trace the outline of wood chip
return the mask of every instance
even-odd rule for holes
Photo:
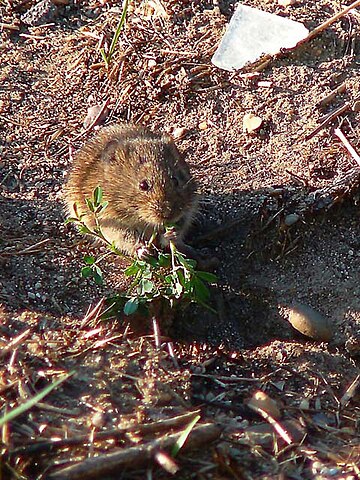
[[[259,408],[268,413],[272,418],[278,419],[281,417],[281,413],[276,401],[271,398],[263,391],[259,390],[260,391],[255,392],[251,399],[247,400],[245,403],[251,408],[256,411]]]

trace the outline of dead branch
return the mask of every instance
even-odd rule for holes
[[[348,102],[343,105],[327,116],[323,122],[311,132],[305,136],[305,140],[307,141],[311,139],[325,127],[339,116],[351,109],[351,103]]]
[[[299,45],[304,43],[312,39],[323,31],[336,21],[341,18],[345,15],[351,10],[355,8],[360,5],[360,0],[357,0],[347,7],[327,20],[317,27],[312,30],[305,39],[301,40],[298,44]]]
[[[320,100],[318,102],[315,107],[322,108],[323,108],[333,101],[332,100],[338,95],[338,94],[343,93],[346,91],[346,83],[342,83],[342,84],[325,96]]]
[[[96,432],[94,436],[94,442],[117,438],[121,438],[128,433],[135,432],[143,435],[156,433],[161,431],[168,430],[179,427],[191,421],[196,415],[200,414],[200,410],[195,410],[178,416],[160,421],[147,424],[140,424],[125,428],[110,429],[106,431]],[[89,435],[80,435],[75,437],[54,441],[43,441],[30,444],[16,448],[8,453],[12,456],[25,456],[36,455],[57,450],[63,448],[67,448],[71,446],[85,445],[89,442]]]
[[[182,432],[172,434],[167,435],[147,443],[108,454],[101,455],[93,458],[88,458],[82,462],[70,466],[57,471],[47,476],[47,480],[85,480],[103,478],[115,471],[119,473],[122,468],[136,468],[149,462],[153,459],[157,451],[170,448],[175,444]],[[204,424],[196,427],[192,430],[183,448],[185,450],[197,448],[204,444],[207,445],[220,437],[222,430],[220,427],[214,424]]]

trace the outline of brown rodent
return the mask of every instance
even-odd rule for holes
[[[191,223],[198,206],[195,181],[190,174],[189,168],[170,137],[165,134],[154,133],[144,127],[126,124],[112,126],[104,128],[82,147],[76,156],[65,189],[65,196],[69,216],[75,216],[74,204],[86,225],[93,230],[95,226],[94,217],[87,208],[85,198],[92,198],[94,189],[99,185],[103,191],[103,200],[108,202],[108,206],[99,216],[99,222],[103,236],[125,254],[132,256],[140,253],[154,232],[158,233],[159,247],[165,247],[169,242],[169,237],[165,233],[165,225],[169,223],[176,225],[172,238],[178,249],[186,252],[187,248],[183,241],[183,237]]]

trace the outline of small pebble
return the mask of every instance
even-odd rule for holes
[[[360,101],[356,101],[355,103],[354,101],[353,107],[353,111],[355,112],[359,112],[360,110]]]
[[[156,60],[152,59],[149,59],[147,65],[148,63],[148,68],[152,69],[156,67],[157,65],[157,64]]]
[[[296,4],[297,0],[278,0],[278,4],[281,6],[286,6],[284,7]]]
[[[104,426],[106,421],[106,417],[104,413],[102,412],[97,412],[92,416],[91,421],[92,425],[95,427],[100,428]]]
[[[34,293],[30,292],[28,292],[28,298],[33,299],[31,300],[35,300],[36,299],[36,295]]]
[[[297,330],[304,335],[317,341],[322,341],[327,342],[333,337],[333,331],[327,318],[322,315],[311,307],[304,304],[297,303],[290,308],[289,323]]]
[[[198,126],[199,129],[202,130],[207,130],[208,128],[208,123],[205,121],[201,122],[200,122]]]
[[[284,220],[285,225],[290,226],[298,222],[300,218],[301,217],[297,214],[293,213],[288,215],[287,215]]]
[[[243,131],[249,133],[250,133],[254,132],[260,128],[263,122],[262,118],[259,117],[251,113],[247,114],[245,114],[243,120]]]
[[[178,139],[183,137],[187,132],[187,129],[184,127],[177,127],[176,129],[175,127],[172,133],[172,137],[175,139]]]

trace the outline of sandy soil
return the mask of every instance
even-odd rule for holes
[[[0,264],[1,340],[4,347],[29,327],[22,343],[2,355],[0,392],[3,404],[12,408],[62,373],[74,369],[77,373],[39,407],[17,420],[4,437],[4,475],[10,478],[15,470],[25,478],[42,478],[70,459],[67,449],[54,451],[52,455],[10,454],[12,450],[40,439],[69,438],[111,428],[158,421],[202,405],[202,419],[219,423],[226,432],[208,451],[184,453],[177,478],[329,478],[323,468],[335,468],[332,478],[357,478],[360,452],[356,438],[360,415],[355,393],[347,408],[339,401],[358,373],[360,314],[359,268],[360,260],[358,166],[333,132],[339,126],[355,149],[360,152],[359,74],[359,9],[344,16],[311,41],[271,61],[262,71],[226,73],[211,65],[211,57],[233,12],[234,3],[197,1],[132,3],[108,71],[98,50],[110,44],[122,8],[114,1],[70,2],[47,8],[45,21],[32,9],[34,2],[8,1],[1,3],[0,88]],[[196,177],[203,200],[202,210],[188,240],[219,258],[218,285],[213,290],[213,305],[219,312],[216,316],[200,309],[188,311],[172,325],[168,338],[174,345],[177,362],[164,350],[157,352],[151,336],[133,335],[122,322],[95,322],[92,334],[82,320],[90,306],[124,286],[122,270],[126,262],[111,258],[102,264],[107,284],[101,288],[80,277],[84,254],[104,251],[86,244],[71,226],[64,226],[62,188],[74,153],[94,131],[84,131],[83,122],[90,107],[107,103],[106,124],[131,120],[172,133]],[[262,419],[240,407],[259,388],[278,401],[284,411],[282,420],[296,419],[298,430],[307,434],[303,449],[276,453],[281,446],[252,439],[248,430]],[[273,1],[247,0],[246,4],[305,23],[310,30],[340,11],[336,0],[298,1],[286,8]],[[332,336],[328,344],[307,338],[295,331],[287,320],[293,301],[312,307],[328,319]],[[73,459],[83,460],[91,447],[98,453],[147,441],[146,435],[74,448]],[[251,134],[243,130],[243,117],[250,112],[262,118],[262,127]],[[311,136],[325,116],[348,102],[349,109]],[[323,107],[318,102],[344,82],[344,89]],[[124,473],[121,478],[144,478],[145,471],[136,464],[136,471]],[[169,472],[153,467],[152,478],[169,478]],[[295,224],[287,226],[291,214],[299,216]],[[100,412],[100,426],[92,418]],[[299,408],[306,399],[309,410]],[[302,441],[294,434],[294,445]],[[230,381],[232,376],[245,380]]]

